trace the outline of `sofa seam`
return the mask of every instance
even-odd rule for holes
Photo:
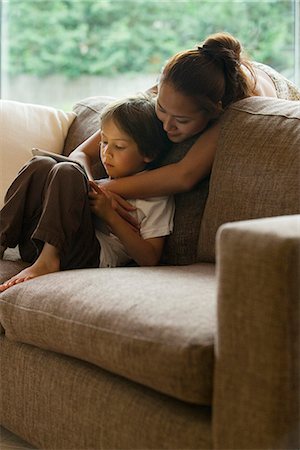
[[[77,113],[76,114],[75,109],[77,106],[81,106],[90,110],[93,112],[97,113],[98,115],[100,112],[100,111],[89,105],[87,105],[83,103],[77,103],[73,110],[73,113],[74,111],[76,115]]]
[[[4,300],[0,300],[0,303],[5,303],[9,307],[18,309],[26,311],[30,313],[35,313],[44,316],[53,318],[61,322],[67,322],[71,324],[79,325],[86,328],[93,329],[99,331],[103,331],[109,334],[114,334],[115,335],[124,337],[128,339],[133,339],[140,340],[157,344],[161,344],[161,341],[150,339],[145,339],[145,337],[137,335],[130,335],[127,333],[121,333],[117,331],[113,331],[107,328],[94,325],[88,324],[78,321],[60,317],[54,314],[18,305],[14,305]],[[206,348],[211,346],[211,344],[203,346],[204,345],[197,345],[201,348]],[[171,341],[163,345],[173,346]],[[184,348],[189,346],[185,345],[180,347]],[[4,330],[6,329],[1,325]],[[176,348],[178,347],[176,344]]]
[[[256,116],[259,115],[259,116],[272,117],[279,117],[288,119],[292,120],[296,120],[295,119],[300,121],[300,117],[295,115],[290,116],[283,113],[269,113],[257,111],[253,111],[243,108],[235,107],[231,107],[231,110]]]

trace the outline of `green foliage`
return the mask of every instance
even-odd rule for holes
[[[31,74],[42,76],[53,74],[62,74],[73,79],[83,74],[94,75],[110,75],[125,73],[158,73],[165,60],[177,51],[191,47],[213,32],[225,30],[231,32],[239,38],[253,58],[281,69],[293,66],[293,37],[289,30],[293,27],[292,3],[286,0],[278,1],[214,1],[186,0],[182,1],[142,0],[9,0],[7,10],[9,45],[9,67],[10,75]]]

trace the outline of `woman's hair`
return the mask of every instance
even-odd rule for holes
[[[199,106],[212,117],[217,116],[221,109],[240,99],[253,95],[256,81],[250,62],[244,57],[242,57],[242,47],[239,41],[231,35],[227,33],[218,33],[210,36],[200,45],[195,49],[187,50],[176,54],[168,61],[163,69],[160,82],[168,82],[172,83],[175,89],[188,96],[192,97]],[[241,65],[249,71],[254,79],[249,80]]]
[[[133,96],[120,99],[108,104],[102,111],[100,115],[101,123],[111,119],[127,134],[135,141],[141,154],[154,160],[163,155],[172,144],[168,138],[163,128],[162,122],[158,119],[155,110],[155,100],[153,96],[141,93]]]

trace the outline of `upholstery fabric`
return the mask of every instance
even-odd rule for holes
[[[73,449],[97,450],[118,449],[122,450],[161,449],[203,449],[207,450],[211,448],[211,409],[187,404],[163,395],[100,369],[88,363],[46,351],[24,344],[14,343],[3,337],[0,340],[0,351],[1,365],[0,369],[1,385],[0,408],[3,425],[40,449],[62,450]]]
[[[61,110],[46,106],[30,104],[6,100],[0,100],[0,124],[1,134],[0,157],[0,208],[3,206],[4,196],[8,188],[20,169],[32,156],[31,149],[37,147],[57,153],[61,153],[63,149],[65,139],[69,128],[75,117],[74,112],[65,112]]]
[[[223,117],[222,130],[210,180],[209,195],[202,218],[198,248],[198,260],[214,262],[215,258],[215,236],[220,225],[227,222],[288,214],[296,214],[300,212],[299,188],[300,170],[300,102],[258,97],[253,97],[237,102],[227,110]]]
[[[199,236],[200,224],[208,194],[209,180],[209,176],[196,185],[191,191],[174,195],[175,207],[174,228],[173,233],[166,238],[162,259],[162,263],[180,265],[191,264],[197,262],[197,244]],[[170,151],[163,160],[161,165],[175,163],[182,159],[189,150],[196,140],[197,136],[179,144],[174,144]]]
[[[216,348],[216,375],[214,389],[214,420],[217,449],[298,449],[300,442],[300,410],[299,406],[300,392],[300,312],[299,308],[300,300],[299,292],[300,278],[300,215],[262,219],[226,224],[220,228],[217,239],[218,245],[218,336]]]
[[[95,269],[60,272],[37,278],[12,287],[1,294],[0,311],[0,322],[8,339],[29,344],[91,362],[102,368],[182,400],[198,404],[210,405],[212,396],[213,344],[215,329],[215,300],[216,296],[214,266],[208,264],[174,267]]]

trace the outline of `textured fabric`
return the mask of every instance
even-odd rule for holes
[[[29,265],[29,263],[24,263],[26,262],[21,261],[19,255],[18,256],[15,260],[0,260],[0,283],[2,283],[13,276],[20,271]]]
[[[174,229],[172,234],[167,237],[162,259],[163,263],[180,265],[189,264],[197,261],[197,245],[199,234],[200,223],[204,208],[208,192],[208,179],[205,179],[189,192],[175,195],[175,208]],[[99,128],[99,115],[104,106],[113,99],[109,97],[102,97],[91,97],[78,102],[74,107],[77,116],[69,130],[65,143],[64,152],[67,155],[91,135]],[[196,136],[183,143],[175,144],[161,163],[163,165],[176,162],[183,158],[195,141]],[[101,162],[95,165],[93,169],[93,174],[95,178],[107,177]]]
[[[0,284],[7,280],[23,269],[30,264],[24,262],[20,260],[20,255],[17,249],[7,249],[4,255],[3,260],[0,260]],[[0,322],[0,334],[5,332]],[[0,380],[0,386],[1,384],[1,378]]]
[[[90,364],[23,344],[12,343],[5,338],[0,338],[1,378],[1,392],[0,401],[1,421],[5,427],[40,449],[63,450],[104,450],[179,449],[203,449],[207,450],[211,448],[211,408],[189,405],[153,391],[102,370]]]
[[[253,62],[253,66],[265,72],[271,79],[275,87],[278,98],[287,100],[298,101],[300,100],[300,91],[298,87],[293,83],[275,70],[271,67],[267,65],[257,62]]]
[[[295,214],[300,212],[299,188],[300,170],[300,102],[295,102],[269,98],[253,97],[238,102],[227,110],[223,117],[222,129],[210,181],[209,194],[201,224],[200,234],[198,246],[198,257],[200,261],[215,261],[215,238],[217,230],[223,223],[240,220],[288,214]]]
[[[178,265],[191,264],[197,262],[197,245],[201,220],[208,194],[209,178],[206,178],[196,185],[191,191],[184,193],[174,195],[175,203],[174,229],[172,234],[166,238],[166,243],[164,249],[162,260],[164,264],[174,264]],[[163,165],[177,162],[182,159],[189,150],[198,137],[196,136],[182,143],[174,145],[162,162]]]
[[[68,129],[75,117],[74,112],[65,113],[64,111],[49,107],[6,100],[0,100],[0,126],[1,134],[0,157],[0,208],[2,207],[5,193],[11,183],[22,166],[32,157],[31,150],[34,147],[38,147],[56,152],[61,154]]]
[[[214,266],[202,264],[188,267],[171,267],[96,269],[60,272],[37,278],[9,288],[0,295],[0,321],[9,339],[66,354],[91,362],[107,370],[177,398],[199,404],[210,404],[212,394],[213,344],[215,329],[215,304],[216,292]]]
[[[300,277],[300,215],[255,220],[224,225],[220,230],[218,236],[218,338],[216,348],[216,374],[214,388],[214,433],[216,437],[215,447],[219,449],[300,449],[300,443],[300,314],[300,297],[299,293]]]

